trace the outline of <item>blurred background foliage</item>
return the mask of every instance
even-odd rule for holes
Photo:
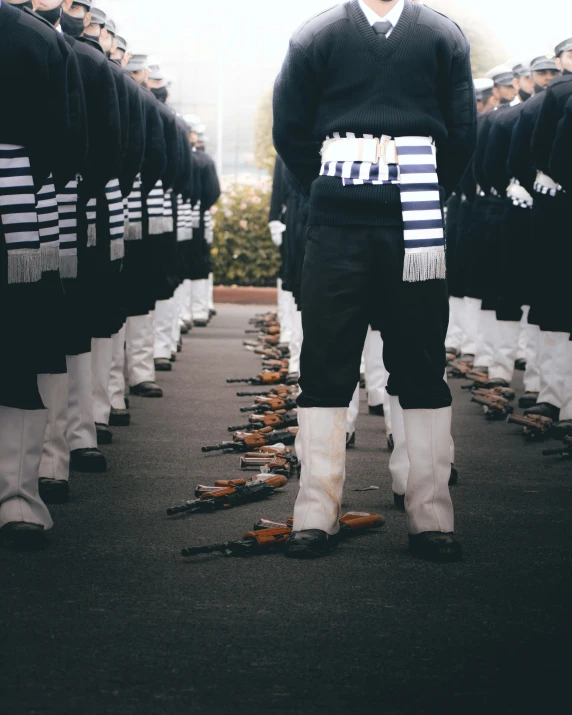
[[[251,286],[275,286],[280,265],[280,251],[273,245],[268,228],[268,219],[271,189],[271,180],[242,179],[226,185],[214,216],[214,239],[212,249],[214,279],[217,284]]]

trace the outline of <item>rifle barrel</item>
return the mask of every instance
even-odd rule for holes
[[[204,546],[200,546],[184,548],[181,551],[181,556],[188,557],[200,554],[204,554],[216,552],[218,551],[221,552],[225,551],[229,546],[231,542],[222,542]]]

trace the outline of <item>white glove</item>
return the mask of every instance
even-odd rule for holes
[[[282,243],[283,236],[282,235],[286,228],[285,224],[278,220],[274,220],[269,223],[269,227],[271,235],[271,239],[275,246],[280,247]]]

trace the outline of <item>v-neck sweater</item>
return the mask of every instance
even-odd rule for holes
[[[399,21],[387,40],[382,43],[362,11],[357,0],[352,0],[316,16],[302,26],[293,36],[274,90],[274,142],[278,152],[304,192],[310,196],[310,223],[325,225],[363,224],[368,225],[399,225],[401,221],[400,194],[397,186],[368,184],[344,187],[339,177],[319,176],[321,164],[320,150],[323,141],[334,133],[352,132],[357,135],[430,136],[436,141],[439,182],[446,195],[452,192],[462,177],[473,153],[476,139],[476,113],[468,43],[460,28],[444,16],[427,7],[407,2]]]

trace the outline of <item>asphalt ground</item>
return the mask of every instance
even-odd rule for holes
[[[191,498],[196,484],[239,475],[237,455],[201,454],[201,445],[227,438],[226,426],[242,421],[235,385],[227,385],[224,378],[255,375],[261,361],[241,346],[248,320],[259,308],[221,305],[209,328],[192,330],[172,372],[158,376],[166,394],[163,399],[131,398],[132,426],[114,429],[114,444],[104,448],[111,467],[105,475],[73,474],[71,502],[51,508],[55,523],[47,550],[35,554],[0,550],[0,712],[8,714],[226,715],[374,713],[380,715],[556,713],[568,711],[571,625],[571,463],[541,457],[542,445],[524,444],[517,427],[488,421],[460,388],[464,381],[452,381],[459,485],[453,489],[458,535],[466,548],[464,563],[439,565],[416,560],[408,553],[404,516],[393,509],[383,418],[368,415],[364,396],[357,431],[357,446],[348,453],[346,509],[382,512],[387,522],[381,531],[354,538],[325,559],[300,563],[276,554],[237,560],[214,553],[188,562],[180,557],[180,547],[239,538],[261,516],[281,521],[291,515],[298,484],[291,482],[270,500],[215,514],[168,520],[165,508]],[[352,488],[379,486],[375,491],[355,492]]]

